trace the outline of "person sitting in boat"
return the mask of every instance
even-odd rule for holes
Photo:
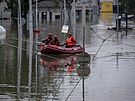
[[[47,38],[41,41],[44,43],[45,43],[45,45],[51,44],[50,43],[53,39],[53,34],[51,33],[49,33]]]
[[[54,39],[52,40],[51,40],[50,44],[53,45],[59,46],[60,44],[60,42],[57,35],[54,35]]]
[[[74,47],[76,44],[76,40],[75,39],[69,31],[68,36],[65,43],[63,43],[67,46],[65,47],[71,48],[69,47]]]

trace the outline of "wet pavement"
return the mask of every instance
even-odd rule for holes
[[[0,46],[0,101],[13,101],[17,100],[24,101],[28,101],[29,98],[32,101],[83,101],[83,85],[81,75],[82,71],[80,70],[80,66],[78,62],[78,54],[72,55],[47,55],[33,54],[33,62],[32,75],[33,76],[29,77],[28,52],[28,47],[27,38],[25,34],[24,38],[26,41],[23,42],[22,59],[22,68],[20,73],[19,71],[20,77],[21,77],[19,81],[18,77],[17,58],[17,49],[16,30],[13,30],[14,26],[12,29],[12,34],[8,34],[8,40],[5,45]],[[99,19],[99,24],[91,26],[87,22],[86,32],[85,43],[86,52],[91,55],[91,60],[88,66],[83,66],[87,69],[86,71],[87,75],[84,79],[84,91],[85,101],[135,101],[135,41],[135,29],[128,31],[128,35],[123,31],[117,32],[114,30],[107,30],[107,28],[113,25],[111,18],[107,18],[103,16]],[[47,35],[43,34],[54,30],[56,34],[61,35],[60,39],[62,42],[64,38],[60,33],[60,27],[56,28],[51,25],[47,25],[41,24],[41,33],[39,36],[39,41]],[[83,41],[82,40],[82,36],[81,25],[79,22],[77,25],[77,36],[76,34],[77,43],[82,45]],[[31,84],[31,92],[29,92],[28,80],[31,78],[32,79]],[[36,62],[36,55],[37,57],[37,63],[38,61],[37,68],[35,67]],[[17,83],[20,81],[20,86],[17,86]],[[57,25],[58,23],[52,25]]]

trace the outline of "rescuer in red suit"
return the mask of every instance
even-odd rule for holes
[[[51,40],[50,44],[53,45],[59,46],[60,44],[60,42],[57,35],[54,35],[54,39],[52,40]]]
[[[45,45],[51,44],[50,43],[53,39],[53,34],[51,33],[49,33],[47,38],[41,41],[44,43],[45,43]]]

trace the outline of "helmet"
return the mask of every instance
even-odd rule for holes
[[[52,36],[52,33],[49,33],[48,36]]]
[[[71,35],[71,32],[69,32],[68,35]]]
[[[54,38],[58,38],[58,36],[56,35],[54,35]]]

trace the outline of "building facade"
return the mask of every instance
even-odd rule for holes
[[[38,3],[38,14],[39,22],[41,22],[45,21],[50,22],[57,20],[63,20],[65,10],[64,5],[65,4],[61,1],[57,0],[55,2],[50,0],[46,1],[44,1],[40,3]],[[76,17],[77,19],[81,19],[82,4],[85,3],[86,7],[86,15],[87,15],[86,17],[90,20],[94,19],[95,17],[95,16],[99,15],[99,0],[77,0],[75,8],[76,10]],[[67,5],[66,3],[66,8],[67,18],[65,19],[69,20],[68,17],[69,19],[71,15],[72,16],[71,11],[73,7],[73,2],[70,2],[70,5]],[[37,11],[36,10],[36,8],[34,4],[33,6],[33,12]]]

